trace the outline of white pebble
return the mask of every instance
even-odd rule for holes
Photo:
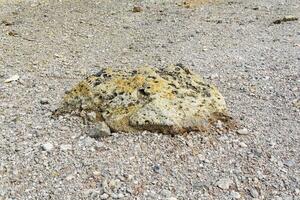
[[[9,83],[15,81],[16,81],[20,78],[19,75],[14,75],[9,78],[5,80],[4,79],[4,83]]]
[[[109,198],[109,195],[105,193],[101,195],[100,198],[100,199],[104,199],[102,200],[107,199]]]
[[[254,198],[258,198],[259,197],[259,193],[258,192],[255,188],[251,188],[249,191],[251,196]]]
[[[245,135],[249,134],[249,132],[247,128],[244,128],[240,129],[236,132],[241,135]]]
[[[41,146],[43,150],[48,152],[52,150],[54,148],[53,144],[49,143],[44,143],[46,144],[42,144]]]
[[[170,198],[166,198],[166,200],[177,200],[177,198],[175,197],[168,197]]]
[[[240,147],[245,148],[248,146],[243,142],[240,142],[239,145]]]

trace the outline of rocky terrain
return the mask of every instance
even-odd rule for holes
[[[298,200],[300,195],[300,119],[299,115],[300,63],[299,0],[244,0],[192,1],[184,3],[178,0],[118,0],[72,0],[0,0],[0,199],[192,199],[245,199]],[[142,132],[132,134],[116,132],[109,136],[96,139],[88,135],[94,130],[79,117],[68,115],[53,118],[52,114],[59,106],[65,93],[81,80],[99,71],[104,67],[135,67],[148,65],[162,67],[181,62],[203,76],[206,82],[216,85],[224,97],[231,115],[239,124],[238,131],[226,131],[221,125],[217,131],[192,133],[185,136],[173,136],[156,133]]]

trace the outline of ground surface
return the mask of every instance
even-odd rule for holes
[[[299,0],[255,0],[251,1],[233,0],[222,0],[212,3],[205,2],[190,9],[178,6],[175,1],[150,0],[144,1],[83,0],[67,1],[2,1],[0,8],[0,66],[0,199],[95,199],[99,198],[142,199],[289,199],[300,199],[300,155],[299,110],[295,105],[300,91],[300,43],[299,20],[273,25],[273,21],[287,15],[299,15]],[[175,63],[182,63],[191,67],[208,81],[217,85],[225,97],[233,117],[247,130],[244,136],[233,131],[228,133],[192,134],[186,137],[144,133],[138,134],[117,134],[97,141],[85,135],[88,129],[79,118],[66,116],[58,119],[51,119],[51,113],[58,105],[65,91],[87,75],[97,72],[102,66],[128,66],[151,65],[159,67]],[[6,79],[16,74],[20,76],[18,81],[3,83]],[[132,13],[133,5],[141,5],[142,12]]]

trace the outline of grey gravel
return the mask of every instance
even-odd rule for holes
[[[288,16],[299,17],[299,0],[256,0],[250,1],[228,0],[205,3],[190,9],[179,6],[180,0],[111,1],[81,0],[68,1],[64,0],[1,0],[0,5],[0,199],[28,200],[33,199],[99,199],[103,194],[119,196],[123,199],[200,199],[217,200],[232,199],[232,190],[241,194],[240,199],[253,199],[249,188],[255,188],[260,195],[255,199],[299,199],[300,179],[299,175],[300,161],[299,107],[296,100],[300,98],[300,58],[300,20],[274,24],[275,20]],[[238,125],[237,130],[227,131],[219,123],[217,132],[205,133],[192,133],[185,136],[174,136],[143,132],[137,134],[113,133],[107,137],[93,138],[87,135],[91,126],[78,117],[67,115],[56,118],[51,114],[59,105],[65,92],[79,81],[105,67],[122,67],[146,65],[161,67],[179,62],[202,75],[206,81],[215,85],[225,97],[230,112]],[[216,184],[222,177],[232,179],[229,189],[221,189]],[[6,83],[3,81],[18,74],[19,80]],[[142,12],[132,13],[133,6],[143,7]],[[249,134],[241,135],[236,131],[245,127]],[[73,145],[71,150],[63,151],[60,145]],[[112,180],[119,180],[113,189],[107,184]],[[43,146],[48,143],[54,145],[49,152]],[[162,190],[171,191],[170,197],[164,197]],[[160,166],[160,174],[152,170],[155,165]],[[44,97],[50,104],[43,105],[39,102]],[[240,143],[244,143],[248,146],[241,147]]]

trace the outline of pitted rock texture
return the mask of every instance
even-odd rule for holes
[[[205,131],[210,129],[214,123],[220,120],[226,125],[231,121],[227,114],[226,104],[223,97],[215,87],[204,82],[202,78],[185,67],[180,66],[170,66],[162,69],[150,67],[142,67],[135,69],[123,69],[107,68],[103,69],[98,73],[87,78],[76,85],[72,90],[67,92],[64,99],[62,107],[58,109],[56,113],[62,113],[76,111],[87,113],[94,112],[96,115],[94,122],[101,121],[105,121],[112,131],[132,132],[136,132],[144,130],[155,132],[174,134],[179,134],[192,131]]]

